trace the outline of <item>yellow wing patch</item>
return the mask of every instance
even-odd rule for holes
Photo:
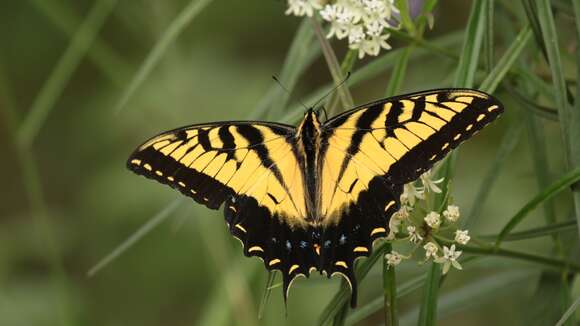
[[[412,181],[429,168],[438,160],[444,157],[446,153],[497,117],[503,110],[499,102],[487,94],[472,90],[436,90],[388,99],[355,109],[332,119],[323,125],[327,135],[324,141],[326,145],[321,170],[321,201],[319,208],[326,224],[336,223],[346,208],[357,202],[360,192],[368,188],[372,180],[378,177],[392,184],[402,184]]]
[[[228,195],[243,195],[252,197],[262,206],[267,208],[272,215],[282,216],[291,224],[303,224],[306,215],[305,192],[299,162],[293,153],[291,143],[287,141],[292,131],[274,124],[244,123],[226,123],[214,125],[204,125],[182,128],[154,137],[139,147],[128,160],[128,167],[137,172],[177,188],[187,195],[212,208],[218,208]]]

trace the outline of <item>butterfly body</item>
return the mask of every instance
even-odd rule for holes
[[[416,93],[382,100],[355,108],[321,123],[315,110],[308,110],[298,127],[268,122],[250,121],[222,122],[188,126],[163,133],[145,142],[129,157],[128,166],[132,171],[171,186],[209,208],[216,209],[223,205],[225,219],[231,234],[242,242],[245,256],[259,256],[268,270],[278,270],[282,272],[285,299],[292,281],[298,276],[309,276],[314,269],[328,276],[339,274],[347,280],[352,290],[351,304],[355,305],[357,292],[354,265],[356,258],[371,255],[373,241],[389,234],[388,220],[399,208],[403,185],[416,179],[450,151],[494,119],[504,110],[495,98],[481,92],[464,89],[445,89]]]

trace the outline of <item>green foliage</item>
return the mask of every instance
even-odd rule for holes
[[[509,325],[526,323],[572,325],[578,322],[578,299],[580,195],[580,103],[577,99],[580,69],[580,1],[539,0],[450,2],[427,0],[418,16],[412,17],[408,1],[396,1],[401,11],[402,28],[390,31],[393,49],[362,60],[344,42],[326,39],[327,27],[320,19],[284,16],[285,2],[186,0],[151,2],[30,0],[6,2],[0,5],[0,121],[4,153],[0,168],[4,189],[0,204],[0,325],[175,325],[344,324],[433,325],[486,324]],[[125,171],[124,161],[138,142],[159,131],[202,121],[256,119],[295,122],[304,114],[299,100],[311,105],[351,72],[347,85],[328,98],[324,105],[333,113],[380,97],[431,88],[472,86],[493,94],[506,105],[506,114],[442,163],[438,171],[446,177],[443,195],[432,198],[429,209],[440,210],[450,202],[459,205],[473,240],[460,246],[462,270],[442,275],[441,265],[423,261],[421,255],[388,269],[383,256],[393,249],[409,250],[407,241],[377,242],[371,257],[357,261],[356,275],[359,282],[359,308],[350,310],[348,285],[317,276],[295,282],[285,307],[275,275],[266,273],[257,259],[246,259],[223,225],[223,215],[175,197],[180,195]],[[451,246],[453,238],[437,234],[437,242]],[[289,93],[271,81],[275,73]],[[541,318],[529,311],[540,305]]]

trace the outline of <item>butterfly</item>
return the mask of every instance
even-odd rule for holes
[[[491,95],[472,89],[437,89],[383,99],[354,108],[321,123],[317,110],[308,109],[297,127],[279,123],[256,121],[228,121],[192,125],[164,132],[146,141],[133,152],[127,162],[128,168],[136,173],[168,185],[211,209],[223,208],[225,219],[230,233],[242,242],[244,255],[261,257],[267,270],[279,270],[283,276],[283,295],[286,302],[291,283],[298,276],[309,277],[311,272],[318,271],[327,276],[342,275],[351,287],[351,306],[356,306],[357,285],[353,267],[356,259],[372,253],[374,240],[388,235],[390,218],[399,208],[403,185],[415,180],[453,149],[498,117],[503,111],[503,105]]]

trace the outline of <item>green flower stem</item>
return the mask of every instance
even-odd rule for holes
[[[396,272],[394,266],[389,266],[386,259],[383,259],[383,276],[384,298],[385,325],[390,326],[395,326],[399,325],[398,312],[397,294],[396,279]],[[392,250],[392,246],[389,242],[385,249],[386,252],[390,252]]]
[[[547,236],[551,236],[558,233],[570,231],[577,229],[577,221],[574,219],[572,219],[567,221],[558,223],[551,224],[546,226],[531,229],[524,231],[511,233],[504,238],[504,241],[514,241],[531,239],[539,237]],[[487,241],[494,241],[499,235],[483,235],[477,237]]]
[[[457,249],[470,254],[484,256],[494,256],[503,257],[521,260],[541,265],[545,265],[547,267],[555,268],[565,270],[569,270],[575,273],[580,273],[580,265],[576,263],[559,259],[537,255],[517,251],[494,247],[491,244],[484,247],[479,247],[468,245],[462,245],[454,243],[453,241],[436,235],[435,237],[439,243],[448,246],[455,244]]]

